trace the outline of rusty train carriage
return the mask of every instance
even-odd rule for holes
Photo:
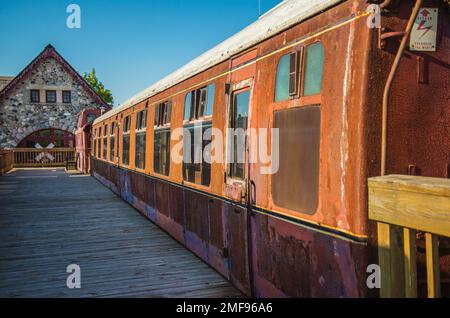
[[[93,175],[248,294],[261,297],[359,297],[368,295],[365,269],[372,256],[368,244],[372,236],[367,215],[367,177],[380,175],[381,100],[385,81],[398,46],[398,39],[388,39],[386,50],[378,48],[378,30],[367,28],[367,1],[312,1],[322,8],[324,12],[299,12],[300,20],[205,69],[200,68],[192,75],[153,91],[157,85],[94,122]],[[158,149],[166,149],[160,131],[164,128],[167,135],[177,127],[186,127],[192,118],[185,115],[187,95],[195,94],[204,112],[196,109],[189,114],[223,131],[229,127],[230,110],[234,103],[233,98],[243,92],[249,92],[248,127],[270,129],[280,127],[280,171],[274,175],[260,175],[260,163],[248,164],[244,167],[244,182],[231,182],[228,164],[212,163],[210,167],[194,167],[202,172],[195,174],[182,164],[171,162],[153,153],[156,134]],[[420,129],[430,129],[444,147],[450,149],[450,137],[443,126],[431,127],[403,108],[417,106],[418,100],[408,99],[408,105],[399,99],[409,84],[421,97],[428,88],[407,76],[411,72],[412,52],[407,57],[400,69],[392,96],[397,110],[390,109],[389,130],[402,132],[400,136],[413,135],[416,143],[423,144],[432,137],[420,134]],[[419,55],[434,65],[434,73],[427,73],[432,84],[438,78],[446,83],[443,91],[432,85],[436,104],[431,116],[450,116],[443,94],[448,94],[449,72],[449,19],[442,1],[425,1],[423,6],[439,7],[440,21],[438,51]],[[442,149],[428,150],[427,158],[437,158],[432,162],[421,161],[422,147],[408,149],[409,153],[400,153],[402,138],[391,138],[388,145],[388,172],[393,173],[406,173],[407,166],[414,162],[420,162],[420,168],[428,176],[446,177],[443,167],[448,165],[448,158],[441,157]],[[402,1],[384,15],[382,22],[396,31],[404,30],[414,1]],[[288,61],[290,66],[286,74],[291,84],[277,97],[277,75]],[[214,85],[213,114],[204,114],[207,96],[203,89]],[[408,116],[409,126],[398,124],[398,110]],[[313,133],[309,135],[294,135],[292,128],[300,127]],[[140,134],[138,142],[139,167],[135,166],[136,134]],[[316,80],[316,87],[305,80],[308,75]],[[283,8],[283,4],[268,14],[269,18]],[[317,65],[313,54],[324,57]],[[210,169],[209,181],[202,174]],[[177,140],[170,140],[171,152]],[[308,70],[315,62],[319,69]],[[147,116],[144,128],[142,116]],[[144,159],[141,148],[145,143]]]

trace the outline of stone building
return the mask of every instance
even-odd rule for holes
[[[3,90],[4,87],[10,82],[14,79],[14,77],[6,76],[0,76],[0,91]]]
[[[100,109],[107,112],[110,108],[77,72],[52,46],[48,45],[20,74],[13,78],[5,77],[0,77],[0,148],[9,148],[22,147],[31,148],[39,146],[46,147],[50,145],[57,147],[75,147],[74,134],[77,128],[78,114],[85,109]]]

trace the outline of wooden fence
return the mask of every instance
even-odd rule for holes
[[[369,179],[369,218],[377,222],[379,263],[381,270],[381,284],[380,297],[387,298],[396,297],[417,298],[416,230],[425,232],[427,283],[428,297],[435,298],[440,297],[440,278],[438,236],[450,237],[450,179],[432,178],[412,176],[394,175]]]
[[[63,148],[41,149],[17,148],[13,150],[14,156],[14,160],[13,167],[47,167],[64,166],[66,161],[75,161],[75,148]]]
[[[2,175],[6,173],[12,169],[13,167],[13,151],[10,149],[0,149],[0,175]]]
[[[2,174],[13,168],[36,167],[54,167],[65,166],[66,161],[75,161],[76,159],[75,148],[61,148],[45,149],[23,148],[15,148],[13,149],[4,149],[0,150],[0,169]]]

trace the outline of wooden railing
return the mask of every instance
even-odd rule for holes
[[[13,151],[10,149],[0,149],[0,175],[2,175],[6,173],[12,169],[13,167]]]
[[[440,297],[440,280],[438,236],[450,237],[450,179],[433,178],[397,175],[369,179],[369,219],[377,221],[378,237],[378,253],[381,272],[381,284],[380,297],[386,298],[397,297],[416,298],[418,294],[416,254],[416,231],[425,232],[427,283],[428,297],[433,298]]]
[[[61,148],[45,149],[23,148],[16,148],[12,149],[13,153],[13,168],[28,167],[49,167],[64,166],[66,161],[75,161],[75,148]]]

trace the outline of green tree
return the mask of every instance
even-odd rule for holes
[[[97,76],[96,75],[95,68],[92,68],[91,72],[89,73],[84,73],[84,78],[103,100],[112,107],[114,102],[114,100],[112,94],[110,90],[105,88],[102,82],[98,80]]]

